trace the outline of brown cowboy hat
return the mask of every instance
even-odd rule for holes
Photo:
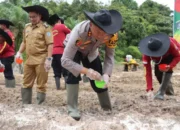
[[[7,26],[8,29],[9,27],[10,26],[14,26],[14,24],[13,23],[9,21],[4,19],[0,19],[0,24],[3,24]]]
[[[49,13],[47,9],[45,7],[38,5],[32,5],[34,6],[22,7],[25,11],[29,13],[30,12],[35,12],[41,15],[42,19],[40,20],[44,21],[48,21],[49,17]]]
[[[121,29],[123,21],[122,22],[122,17],[120,13],[119,12],[115,10],[110,10],[102,9],[94,13],[90,12],[84,11],[85,16],[92,22],[97,26],[102,29],[102,30],[108,34],[113,34],[117,32]]]
[[[7,33],[2,29],[0,29],[0,34],[3,38],[4,36],[5,41],[11,46],[13,42],[11,38],[8,34],[9,33]]]
[[[155,33],[157,34],[153,34],[144,38],[139,42],[138,46],[141,53],[148,56],[157,57],[163,56],[168,50],[170,46],[170,40],[168,35],[164,33]]]
[[[48,21],[46,22],[52,26],[53,25],[59,20],[60,20],[62,24],[64,24],[64,20],[56,14],[54,14],[50,16]]]

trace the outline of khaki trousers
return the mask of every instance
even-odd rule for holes
[[[37,85],[37,92],[45,93],[46,91],[46,86],[47,88],[46,84],[48,79],[48,72],[46,72],[44,68],[44,64],[34,65],[29,65],[25,64],[24,67],[24,71],[23,84],[23,88],[32,88],[34,84],[35,79],[36,79]]]

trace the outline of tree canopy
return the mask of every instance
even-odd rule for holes
[[[115,9],[119,11],[122,15],[123,19],[123,25],[122,29],[118,32],[119,38],[117,46],[115,50],[115,59],[118,61],[122,61],[126,54],[131,54],[135,58],[141,58],[141,55],[137,47],[138,44],[141,39],[146,36],[154,33],[161,32],[167,33],[168,35],[172,36],[173,19],[171,15],[172,11],[169,7],[159,4],[151,0],[146,0],[139,8],[137,2],[133,0],[113,0],[109,5],[105,5],[101,2],[97,2],[94,0],[73,0],[72,4],[67,3],[66,1],[60,0],[61,1],[55,0],[5,0],[0,3],[0,18],[7,19],[13,22],[16,25],[12,29],[15,34],[16,38],[16,51],[21,43],[22,39],[22,35],[23,29],[26,23],[28,23],[28,14],[22,10],[21,6],[28,6],[36,4],[44,6],[48,9],[50,14],[57,13],[60,17],[64,18],[66,26],[67,26],[71,29],[78,23],[86,19],[83,12],[85,10],[93,12],[97,11],[102,8],[107,9]],[[100,51],[103,53],[103,46]]]

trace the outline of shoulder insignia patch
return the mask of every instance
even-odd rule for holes
[[[25,23],[25,27],[32,25],[31,23],[27,23],[26,25]]]
[[[118,37],[118,33],[115,33],[107,43],[106,41],[106,46],[109,48],[115,48],[117,45]]]
[[[49,38],[51,36],[51,32],[46,32],[46,34]]]
[[[43,23],[43,24],[46,28],[50,26],[46,23]]]

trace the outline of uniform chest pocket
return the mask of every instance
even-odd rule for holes
[[[41,33],[36,33],[34,34],[37,40],[38,39],[42,39],[43,38],[43,34]]]

